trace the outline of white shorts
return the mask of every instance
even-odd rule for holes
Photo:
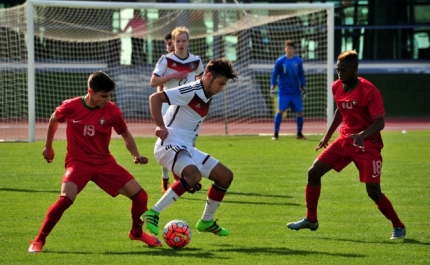
[[[165,145],[155,144],[154,151],[154,155],[159,164],[164,167],[176,174],[177,176],[181,176],[181,174],[184,168],[189,165],[194,165],[198,168],[202,175],[204,177],[208,178],[210,173],[215,166],[220,162],[211,156],[197,149],[191,145],[187,146],[181,145],[182,146]],[[178,157],[179,152],[182,154]]]

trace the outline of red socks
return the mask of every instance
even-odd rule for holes
[[[213,185],[211,185],[208,192],[208,195],[207,195],[209,199],[220,202],[222,201],[225,195],[226,191],[226,190],[220,187]]]
[[[380,211],[386,218],[392,222],[393,227],[400,227],[404,228],[405,227],[403,223],[400,220],[391,203],[387,197],[383,194],[382,193],[382,198],[377,202],[375,202],[375,203]]]
[[[171,186],[171,188],[179,197],[183,195],[186,191],[186,190],[183,185],[181,181],[175,181]],[[181,180],[185,182],[185,180],[183,179]]]
[[[306,217],[310,222],[317,222],[317,207],[320,194],[321,190],[321,186],[312,186],[306,185],[305,196],[307,212]],[[400,220],[391,203],[385,195],[386,194],[382,194],[381,200],[375,203],[380,211],[386,218],[392,222],[393,227],[404,227],[404,224]]]
[[[132,201],[131,209],[132,225],[131,234],[136,237],[140,237],[142,233],[142,227],[143,223],[141,219],[141,215],[148,210],[147,206],[148,196],[145,190],[141,189],[137,194],[130,198]]]
[[[181,180],[180,179],[180,177],[175,174],[173,174],[174,179],[177,181]]]
[[[318,220],[317,217],[317,209],[318,201],[320,196],[321,186],[312,186],[306,185],[305,194],[306,207],[307,209],[306,217],[309,221],[314,223]]]
[[[62,216],[65,210],[67,210],[73,203],[70,199],[64,196],[60,196],[56,202],[50,206],[45,217],[41,227],[36,238],[35,237],[35,241],[40,241],[44,243],[45,243],[46,238],[55,226]]]

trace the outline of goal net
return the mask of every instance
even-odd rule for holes
[[[109,74],[117,84],[113,100],[121,108],[134,136],[154,136],[154,125],[149,111],[148,97],[157,90],[149,85],[152,72],[160,56],[166,53],[164,36],[178,26],[186,26],[190,31],[190,52],[201,57],[205,65],[211,58],[226,57],[233,62],[240,79],[235,82],[230,81],[224,91],[214,97],[209,114],[201,131],[201,135],[244,135],[273,133],[273,121],[277,103],[269,94],[271,73],[276,59],[284,54],[284,43],[288,38],[296,42],[296,54],[303,59],[308,92],[304,105],[304,133],[323,133],[334,110],[329,88],[333,79],[333,4],[213,4],[197,1],[187,4],[104,2],[32,0],[20,6],[0,10],[0,141],[28,141],[43,140],[46,135],[47,123],[53,111],[64,99],[85,95],[87,91],[87,78],[91,73],[101,70]],[[133,53],[131,29],[122,31],[133,16],[134,10],[139,10],[146,23],[146,34],[140,42],[141,53]],[[295,114],[288,110],[281,127],[281,133],[296,133]],[[61,124],[55,139],[65,139],[65,124]]]

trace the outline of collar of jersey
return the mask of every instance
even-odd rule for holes
[[[356,88],[358,84],[358,78],[357,76],[356,81],[352,88],[347,88],[345,84],[342,84],[343,89],[347,92],[349,92]]]
[[[85,96],[82,96],[81,101],[84,107],[88,109],[93,110],[99,108],[98,106],[94,107],[91,107],[86,104],[85,99],[84,101]]]

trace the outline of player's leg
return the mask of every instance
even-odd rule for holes
[[[283,116],[283,114],[287,108],[288,104],[288,99],[283,95],[278,95],[278,107],[276,115],[275,113],[274,124],[274,136],[273,134],[272,140],[277,140],[279,136],[280,127],[282,122]]]
[[[143,232],[142,228],[143,222],[140,217],[147,209],[148,196],[136,179],[130,174],[130,172],[120,165],[116,163],[110,163],[97,168],[97,173],[92,179],[92,181],[108,194],[115,198],[119,193],[131,199],[132,202],[131,207],[132,227],[128,234],[131,240],[138,240],[152,247],[161,245],[160,241],[156,238]]]
[[[294,230],[298,230],[306,228],[313,231],[317,230],[319,225],[317,215],[317,208],[321,190],[321,180],[322,176],[332,169],[334,169],[339,172],[352,161],[346,157],[347,153],[343,148],[342,144],[337,138],[333,143],[326,148],[316,159],[311,167],[308,171],[308,181],[305,190],[306,213],[306,217],[296,222],[287,223],[287,227]]]
[[[183,176],[179,180],[173,183],[170,187],[151,209],[142,214],[147,227],[153,234],[157,235],[159,232],[158,226],[159,216],[162,211],[178,200],[180,196],[181,196],[192,187],[201,181],[201,174],[188,150],[182,149],[178,146],[167,150],[161,146],[156,147],[156,149],[154,153],[157,160],[166,167],[170,167],[174,164],[173,170],[174,174]]]
[[[145,39],[141,38],[138,38],[138,48],[139,62],[145,65],[147,61],[145,50],[144,51],[145,47],[144,45]]]
[[[168,190],[170,186],[169,171],[168,169],[162,166],[161,167],[161,173],[162,171],[161,180],[161,191],[163,195],[167,190]]]
[[[132,43],[131,44],[132,48],[131,59],[131,65],[136,65],[138,61],[137,59],[139,51],[137,50],[139,49],[138,40],[137,38],[131,38]]]
[[[161,191],[163,195],[169,188],[171,186],[169,176],[170,170],[165,167],[161,166],[161,173],[162,171],[161,178]],[[162,105],[162,111],[163,117],[166,112],[170,104],[164,103]]]
[[[27,252],[40,252],[45,245],[47,237],[61,218],[63,214],[73,203],[78,193],[83,189],[90,178],[93,170],[82,163],[71,162],[67,166],[63,176],[63,181],[60,196],[55,203],[51,205],[48,209],[38,233],[36,237],[32,242]],[[74,169],[79,168],[79,171]]]
[[[363,144],[365,148],[366,152],[360,152],[354,157],[355,163],[359,171],[360,177],[360,181],[366,183],[366,189],[368,196],[372,199],[379,210],[387,219],[391,221],[393,229],[391,239],[398,239],[403,238],[406,234],[406,228],[399,218],[393,206],[390,201],[381,190],[380,183],[380,178],[382,167],[381,147],[369,140],[366,140]]]
[[[189,189],[188,192],[189,193],[193,194],[197,191],[200,191],[202,188],[202,186],[200,182],[194,187]],[[196,143],[198,135],[197,133],[193,139],[192,138],[193,147],[197,146],[196,145]],[[175,179],[175,180],[179,180],[180,177],[175,174],[173,175]]]
[[[313,231],[317,230],[319,226],[317,215],[317,208],[320,195],[321,191],[321,177],[327,172],[333,168],[333,166],[317,159],[316,159],[311,167],[308,172],[308,182],[305,188],[306,216],[306,217],[296,222],[291,222],[287,224],[287,227],[294,230],[298,230],[307,228]]]
[[[306,140],[306,139],[302,132],[304,122],[303,111],[303,107],[302,100],[300,96],[295,96],[297,97],[292,97],[291,102],[291,107],[292,111],[296,113],[297,134],[297,139],[299,139]]]
[[[391,239],[398,239],[403,238],[406,234],[406,230],[405,226],[401,221],[398,216],[392,204],[385,194],[381,192],[380,185],[379,183],[366,183],[366,190],[369,196],[375,203],[380,212],[389,220],[391,221],[393,229]]]
[[[224,197],[227,190],[231,184],[233,180],[233,172],[221,163],[214,158],[210,157],[205,164],[201,169],[202,174],[205,176],[209,176],[208,178],[213,181],[211,186],[208,191],[206,203],[204,211],[201,220],[197,223],[196,227],[198,231],[203,232],[210,232],[220,236],[225,236],[229,235],[229,231],[226,229],[219,226],[214,219],[215,212],[219,207]]]
[[[132,240],[137,240],[141,241],[149,246],[154,247],[161,246],[161,242],[157,238],[150,235],[146,233],[142,230],[143,222],[141,218],[142,214],[147,211],[148,196],[145,190],[141,186],[135,179],[131,179],[122,187],[117,192],[121,194],[126,196],[130,198],[132,202],[131,209],[132,223],[132,227],[128,234],[129,238]],[[127,172],[124,174],[129,175],[129,173]],[[122,173],[121,176],[125,176]]]

